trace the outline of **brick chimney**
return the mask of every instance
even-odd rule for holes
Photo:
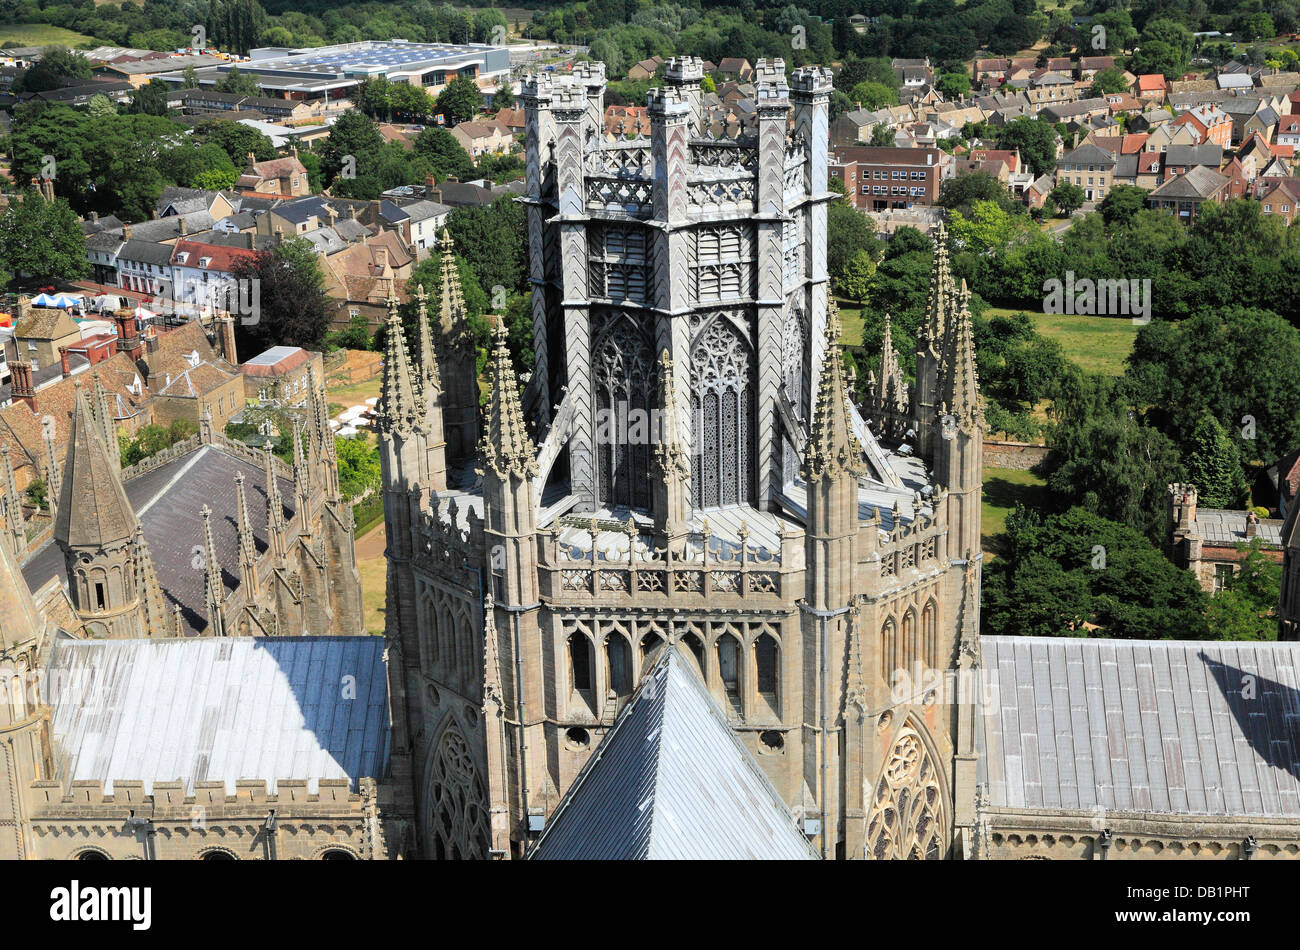
[[[10,363],[11,377],[11,392],[13,399],[23,399],[34,412],[36,408],[35,395],[31,364],[24,361]]]
[[[226,314],[218,318],[218,336],[221,353],[224,359],[233,366],[239,366],[238,362],[234,327],[235,321],[233,316]]]
[[[1257,535],[1258,527],[1258,515],[1252,510],[1247,512],[1245,531],[1245,535],[1247,539],[1253,538]]]
[[[139,330],[139,322],[132,309],[124,308],[115,311],[113,318],[117,328],[119,349],[129,354],[132,360],[138,360],[144,347]]]
[[[66,379],[71,375],[69,354],[67,346],[61,346],[59,349],[62,377]]]
[[[17,320],[22,321],[30,315],[31,307],[31,298],[26,295],[18,296],[16,311],[17,309]]]
[[[132,239],[131,234],[131,226],[129,223],[123,225],[123,237],[124,241],[129,241]]]

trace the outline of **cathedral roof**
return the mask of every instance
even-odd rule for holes
[[[692,664],[675,646],[669,646],[644,680],[555,811],[532,856],[537,860],[722,859],[806,860],[816,857],[780,796],[732,730]]]
[[[107,795],[115,781],[142,781],[147,796],[156,782],[182,782],[190,795],[196,782],[223,781],[231,796],[239,779],[264,779],[273,795],[279,780],[306,780],[311,793],[322,779],[347,779],[355,792],[361,777],[383,777],[387,770],[389,741],[384,640],[376,637],[307,637],[266,638],[253,637],[56,641],[51,662],[51,683],[68,685],[51,693],[53,739],[60,772],[65,781],[101,781]],[[349,676],[356,693],[323,686]]]
[[[988,683],[979,690],[985,708],[977,726],[980,783],[987,786],[989,807],[1062,811],[1300,818],[1300,745],[1296,741],[1296,673],[1300,668],[1300,643],[1131,640],[986,636],[980,642]]]
[[[270,543],[267,527],[267,479],[264,467],[213,445],[206,445],[131,478],[125,485],[126,496],[142,524],[167,612],[179,603],[186,636],[206,628],[205,571],[192,568],[195,546],[204,544],[199,509],[206,503],[211,509],[213,538],[227,596],[238,587],[239,558],[237,473],[243,473],[256,549],[260,557],[266,556]],[[33,554],[22,569],[31,590],[38,590],[53,577],[64,580],[64,561],[59,547],[51,542]],[[277,474],[285,521],[292,517],[296,504],[292,479]]]
[[[103,440],[102,431],[91,414],[89,400],[84,390],[78,388],[69,444],[66,455],[53,537],[61,543],[76,547],[99,547],[129,540],[135,533],[136,518]]]

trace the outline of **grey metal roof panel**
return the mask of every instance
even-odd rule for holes
[[[197,781],[223,781],[231,795],[238,779],[265,779],[271,792],[281,779],[305,780],[314,792],[320,779],[348,779],[355,791],[360,777],[385,777],[388,765],[389,739],[385,666],[382,637],[303,637],[276,639],[255,638],[57,641],[51,663],[53,731],[60,778],[65,781],[101,780],[109,793],[114,781],[143,781],[148,794],[156,781],[182,781],[189,793]],[[302,679],[293,672],[305,664],[330,681]],[[358,688],[353,699],[342,687],[344,675],[354,677]]]
[[[781,798],[731,729],[701,679],[676,647],[670,646],[651,670],[557,808],[531,857],[539,860],[718,859],[767,859],[808,860],[816,857]]]
[[[979,773],[994,807],[1092,809],[1162,813],[1300,818],[1300,696],[1295,685],[1300,643],[1103,640],[1074,638],[986,637],[981,641],[986,672],[995,679],[994,701],[983,709],[978,738],[983,760]]]

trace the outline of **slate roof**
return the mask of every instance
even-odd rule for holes
[[[1164,165],[1169,166],[1205,166],[1217,170],[1222,163],[1223,151],[1219,145],[1211,143],[1198,145],[1169,145],[1165,154]]]
[[[204,446],[128,480],[125,486],[127,498],[144,530],[168,611],[179,602],[187,631],[196,633],[207,627],[204,572],[191,568],[194,547],[203,543],[200,509],[206,503],[212,511],[211,523],[215,548],[228,595],[239,587],[235,472],[245,475],[245,491],[258,557],[269,547],[265,469],[214,446]],[[22,568],[30,588],[37,591],[54,576],[65,582],[63,555],[52,541],[38,550]],[[292,479],[277,474],[286,522],[292,517],[296,502]]]
[[[1096,806],[1115,812],[1300,818],[1300,696],[1295,675],[1300,667],[1300,643],[1267,642],[1154,641],[1009,636],[981,638],[985,671],[996,676],[995,699],[985,704],[976,731],[980,783],[986,783],[991,807],[1091,812]]]
[[[725,859],[807,860],[816,857],[779,795],[736,736],[691,664],[676,647],[668,646],[555,811],[531,858],[542,860]]]
[[[1246,533],[1247,515],[1245,511],[1204,508],[1197,507],[1194,527],[1197,534],[1203,541],[1219,544],[1246,543]],[[1256,526],[1257,536],[1262,544],[1281,545],[1281,521],[1264,519],[1258,522]]]
[[[93,547],[111,547],[132,537],[136,527],[136,520],[116,472],[110,454],[117,455],[119,447],[107,445],[99,425],[91,415],[86,389],[77,389],[71,436],[65,459],[53,537],[72,546]]]
[[[169,245],[165,245],[150,241],[132,239],[127,241],[120,250],[117,256],[120,261],[138,262],[158,266],[166,266],[170,264],[173,248]]]
[[[361,777],[384,777],[388,769],[389,738],[384,641],[376,637],[297,637],[269,639],[253,638],[91,640],[58,639],[51,660],[53,740],[62,781],[102,781],[108,794],[114,781],[143,781],[145,794],[152,794],[154,782],[182,781],[189,795],[197,782],[223,781],[231,796],[239,779],[265,779],[272,795],[281,779],[307,780],[309,794],[318,791],[320,779],[347,779],[355,792]],[[346,677],[355,677],[355,697],[340,687]]]
[[[1219,191],[1230,179],[1205,165],[1197,165],[1190,168],[1187,173],[1174,176],[1150,193],[1150,197],[1164,199],[1187,198],[1207,199]]]

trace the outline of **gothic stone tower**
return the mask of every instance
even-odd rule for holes
[[[826,857],[940,857],[964,850],[974,816],[974,720],[953,680],[978,664],[980,412],[968,310],[941,254],[936,256],[932,310],[934,365],[920,387],[890,380],[887,406],[854,407],[839,352],[839,318],[827,300],[826,251],[828,70],[759,62],[757,131],[737,139],[708,138],[700,126],[699,60],[671,59],[665,86],[650,93],[650,139],[603,142],[604,70],[598,65],[526,78],[528,219],[536,366],[522,392],[502,339],[493,346],[491,395],[476,473],[445,469],[440,454],[441,394],[414,374],[398,324],[391,320],[380,433],[389,537],[388,637],[393,681],[394,771],[407,777],[419,824],[406,851],[430,857],[521,857],[616,721],[650,660],[669,642],[691,657],[736,735]],[[893,452],[907,428],[919,422],[936,434],[926,453]]]

